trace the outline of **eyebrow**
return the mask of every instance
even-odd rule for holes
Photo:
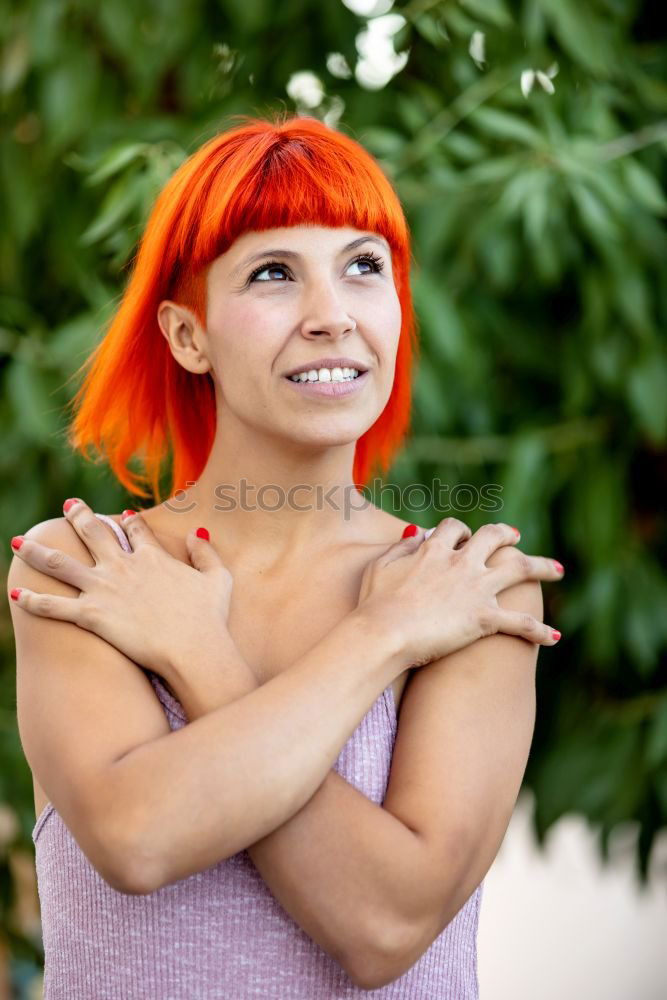
[[[235,277],[244,269],[256,261],[268,256],[279,256],[297,260],[302,255],[297,252],[291,250],[279,248],[273,248],[258,252],[246,258],[231,272],[231,276]],[[339,255],[355,248],[367,242],[373,242],[379,245],[389,253],[391,253],[388,243],[384,239],[371,235],[365,235],[350,242],[340,249]]]

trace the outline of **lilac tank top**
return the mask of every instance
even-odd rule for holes
[[[275,899],[245,850],[205,870],[146,895],[130,895],[111,889],[89,861],[50,802],[39,816],[33,830],[45,960],[44,1000],[323,1000],[369,996],[408,1000],[478,1000],[476,939],[483,881],[419,960],[400,979],[370,992],[354,985],[341,966],[313,941]],[[391,684],[377,699],[341,751],[334,770],[376,804],[383,804],[398,723]],[[188,723],[183,709],[152,671],[146,672],[173,731]],[[109,516],[98,514],[113,529],[126,552],[132,549],[122,528]]]

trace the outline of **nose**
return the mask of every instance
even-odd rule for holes
[[[315,338],[327,334],[336,339],[356,329],[356,321],[349,315],[341,298],[334,290],[329,282],[323,281],[314,286],[304,304],[304,316],[301,323],[301,334],[308,338]]]

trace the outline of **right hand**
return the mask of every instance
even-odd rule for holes
[[[137,664],[158,673],[174,691],[180,680],[178,673],[179,665],[191,663],[199,647],[228,648],[232,641],[227,628],[233,582],[232,575],[211,543],[189,532],[185,540],[192,566],[172,555],[165,549],[140,512],[122,522],[132,550],[125,553],[116,539],[86,503],[78,499],[65,513],[65,517],[88,550],[95,565],[87,565],[65,552],[45,547],[27,532],[17,553],[19,558],[34,568],[67,584],[80,592],[75,596],[42,594],[21,587],[16,604],[30,614],[70,622],[96,634]]]
[[[363,575],[357,608],[394,631],[399,630],[403,649],[411,666],[422,666],[468,645],[479,638],[500,632],[523,637],[534,643],[553,646],[552,629],[529,614],[503,609],[497,604],[496,595],[510,586],[529,579],[556,580],[562,578],[553,561],[544,557],[527,556],[515,549],[517,558],[505,558],[500,566],[488,567],[485,563],[498,548],[515,544],[519,539],[511,526],[503,523],[490,523],[482,526],[473,534],[468,526],[456,518],[447,517],[427,534],[421,527],[416,535],[399,541],[366,567]]]

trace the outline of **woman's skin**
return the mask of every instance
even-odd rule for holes
[[[163,505],[143,513],[152,528],[183,537],[189,529],[205,524],[233,577],[250,572],[286,579],[306,563],[338,556],[341,547],[374,541],[390,543],[399,537],[403,522],[369,504],[354,488],[352,473],[355,443],[381,413],[391,393],[402,314],[392,275],[390,249],[377,235],[346,251],[345,245],[365,235],[356,229],[302,226],[245,233],[209,268],[207,330],[203,329],[188,310],[169,300],[159,305],[158,322],[176,361],[192,373],[210,372],[216,387],[217,425],[213,447],[199,480],[167,508]],[[295,367],[328,356],[347,356],[365,365],[370,373],[362,390],[341,399],[308,399],[292,387],[283,374]],[[249,282],[250,272],[273,258],[285,262],[285,269],[266,268]],[[382,258],[385,267],[377,273],[373,263],[353,259],[366,252]],[[278,503],[297,484],[302,487],[294,496],[295,503]],[[242,509],[241,483],[246,483],[248,509]],[[345,497],[358,508],[345,517]],[[317,491],[332,498],[332,503],[317,503]],[[257,503],[257,489],[265,485],[264,503]],[[265,252],[283,249],[298,256]],[[222,494],[237,502],[223,505]],[[246,263],[261,251],[262,258]]]
[[[216,390],[217,424],[213,447],[199,480],[168,501],[142,512],[142,519],[165,548],[182,561],[191,561],[193,531],[202,524],[210,531],[211,542],[240,594],[275,595],[276,612],[286,596],[295,601],[310,581],[320,613],[335,612],[346,594],[335,590],[335,578],[358,584],[366,565],[398,540],[405,522],[365,502],[353,487],[352,472],[355,443],[380,414],[391,392],[401,319],[388,248],[366,239],[352,250],[344,245],[365,235],[357,230],[304,226],[244,234],[211,267],[208,280],[209,306],[205,330],[190,311],[174,302],[163,301],[158,312],[159,325],[177,362],[193,373],[210,372]],[[407,827],[332,772],[305,808],[258,844],[257,864],[273,892],[293,912],[302,913],[305,927],[315,892],[318,904],[348,896],[385,892],[387,866],[418,849]],[[354,358],[370,370],[361,391],[341,399],[309,399],[284,380],[284,372],[304,364],[315,368],[320,357],[342,355]],[[187,695],[199,701],[195,714],[211,711],[225,701],[224,683],[208,689],[200,672]],[[317,835],[318,850],[301,870],[303,878],[295,881],[294,858],[307,837]],[[537,559],[532,579],[560,579],[549,560]],[[353,257],[371,252],[385,261],[379,274],[369,262],[353,262]],[[274,257],[282,266],[265,269],[250,283],[249,273]],[[277,501],[297,485],[302,486],[293,503]],[[237,680],[250,664],[239,655]],[[468,856],[465,862],[474,879],[480,873]],[[247,257],[274,247],[250,265]],[[256,502],[258,486],[264,486],[264,504]],[[419,948],[430,944],[420,927]],[[256,660],[270,656],[264,645]],[[318,492],[333,501],[318,503]],[[251,669],[254,683],[265,681]],[[351,822],[363,812],[364,823]]]

